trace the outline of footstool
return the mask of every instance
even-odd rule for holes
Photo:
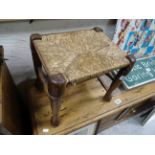
[[[47,92],[51,101],[51,105],[53,113],[52,122],[53,126],[58,126],[60,121],[59,118],[59,112],[61,104],[61,99],[67,87],[80,83],[93,78],[98,78],[98,77],[115,69],[121,69],[118,73],[104,97],[105,100],[109,101],[111,98],[111,94],[113,90],[121,84],[121,80],[132,68],[135,62],[134,56],[128,56],[117,47],[103,32],[101,28],[96,27],[88,30],[82,30],[70,32],[59,33],[47,34],[43,35],[37,34],[32,34],[30,38],[32,53],[36,75],[36,86],[39,90],[43,90],[45,83],[47,86]]]

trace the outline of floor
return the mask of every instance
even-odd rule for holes
[[[144,127],[142,124],[143,118],[139,117],[142,115],[140,114],[139,114],[135,116],[114,126],[101,132],[101,133],[98,134],[101,135],[155,135],[155,119],[150,122],[149,123],[144,125]]]

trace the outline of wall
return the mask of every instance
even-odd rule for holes
[[[29,42],[29,38],[32,33],[41,33],[60,32],[67,31],[86,28],[91,28],[97,26],[98,26],[102,27],[105,33],[111,38],[113,37],[114,29],[115,29],[115,25],[111,24],[110,20],[96,19],[89,19],[87,20],[81,19],[77,20],[36,20],[32,23],[30,25],[28,21],[24,21],[0,23],[0,45],[4,45],[3,46],[5,50],[5,58],[8,58],[7,63],[11,73],[16,83],[18,83],[22,81],[27,79],[34,78],[34,70],[33,66],[32,59]]]

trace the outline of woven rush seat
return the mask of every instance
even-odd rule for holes
[[[111,95],[112,91],[120,85],[122,77],[126,76],[133,66],[135,62],[134,57],[128,56],[117,47],[103,32],[101,28],[96,28],[89,30],[84,30],[69,32],[49,34],[42,35],[38,34],[32,34],[30,38],[31,44],[32,53],[36,75],[37,76],[36,83],[36,87],[41,90],[44,88],[44,83],[46,83],[47,93],[51,101],[51,105],[53,113],[52,119],[52,123],[55,127],[59,125],[59,112],[61,103],[61,99],[64,94],[67,87],[93,78],[98,78],[103,86],[102,80],[100,80],[100,76],[106,73],[107,74],[111,71],[115,69],[120,69],[109,88],[103,98],[108,101],[111,99]]]
[[[56,34],[44,35],[41,36],[41,40],[34,40],[34,45],[37,52],[42,62],[44,68],[47,74],[51,75],[61,73],[63,74],[68,84],[69,83],[77,83],[103,74],[104,73],[114,69],[123,67],[129,64],[129,61],[125,58],[126,54],[117,47],[111,41],[103,32],[97,32],[93,30],[80,30],[82,31],[68,32]]]

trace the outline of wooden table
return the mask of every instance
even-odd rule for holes
[[[122,114],[126,109],[130,108],[134,114],[134,107],[152,97],[155,96],[155,83],[153,83],[127,91],[123,91],[123,92],[113,96],[111,101],[107,102],[103,100],[103,96],[106,92],[99,81],[96,79],[94,79],[81,84],[80,84],[75,87],[71,87],[67,89],[66,93],[62,100],[63,103],[60,112],[61,122],[58,127],[53,127],[50,122],[50,119],[52,115],[52,111],[50,107],[50,101],[48,97],[45,92],[40,92],[35,88],[33,83],[27,84],[27,89],[26,96],[30,111],[32,124],[33,134],[68,134],[74,131],[92,123],[102,120],[108,120],[111,115],[118,114],[114,117],[120,120]],[[49,132],[43,132],[47,130]]]
[[[105,100],[110,100],[112,91],[120,85],[122,76],[127,75],[132,68],[135,62],[134,56],[128,56],[123,52],[103,33],[102,29],[96,27],[96,28],[89,30],[82,30],[78,31],[61,33],[53,34],[42,35],[36,34],[31,35],[31,45],[34,64],[37,77],[36,84],[37,88],[42,89],[43,85],[41,81],[47,82],[47,93],[51,101],[51,105],[53,112],[52,123],[55,127],[59,125],[59,119],[60,101],[66,90],[69,86],[78,84],[85,81],[98,77],[115,69],[121,69],[117,75],[104,96]]]

